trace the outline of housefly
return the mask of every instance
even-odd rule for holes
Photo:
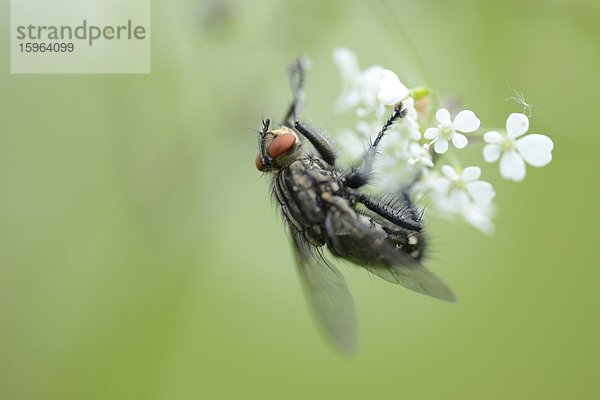
[[[309,303],[326,334],[336,347],[345,352],[351,352],[356,348],[357,324],[352,297],[343,277],[326,256],[325,247],[333,257],[347,260],[392,283],[401,285],[411,290],[447,301],[454,301],[454,294],[443,282],[421,264],[426,248],[426,239],[422,233],[422,214],[412,202],[408,194],[408,188],[400,189],[397,194],[378,197],[365,194],[358,190],[369,182],[379,144],[391,126],[406,115],[406,110],[401,103],[397,104],[366,151],[360,165],[352,168],[339,168],[336,163],[336,151],[327,138],[301,121],[299,115],[303,100],[303,86],[306,62],[301,58],[289,67],[293,100],[280,126],[272,128],[269,119],[263,120],[259,133],[259,150],[255,163],[257,169],[270,175],[272,194],[289,226],[299,274]]]

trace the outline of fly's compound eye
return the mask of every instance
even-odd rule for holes
[[[258,170],[262,172],[264,169],[264,164],[262,160],[262,158],[260,154],[257,154],[255,161],[255,165],[257,169]]]
[[[289,131],[277,135],[270,144],[267,150],[268,154],[271,158],[276,158],[290,150],[297,142],[298,138],[293,132]]]

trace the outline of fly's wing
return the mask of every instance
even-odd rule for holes
[[[298,270],[307,299],[319,323],[329,338],[337,348],[346,353],[352,353],[356,350],[357,332],[357,323],[353,299],[342,275],[335,267],[327,262],[318,251],[297,232],[292,232],[293,242],[295,248]]]
[[[441,279],[421,265],[418,264],[409,266],[398,264],[381,266],[379,265],[370,266],[369,271],[382,278],[392,283],[397,283],[410,290],[446,301],[454,302],[456,299],[452,291]],[[393,254],[391,258],[396,257]]]
[[[342,198],[330,199],[334,207],[331,207],[325,223],[329,248],[335,256],[347,259],[363,267],[378,276],[392,283],[399,284],[410,290],[447,301],[455,301],[455,296],[447,285],[413,258],[400,250],[388,237],[382,226],[363,215],[355,212]]]

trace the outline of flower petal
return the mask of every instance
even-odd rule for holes
[[[492,144],[484,146],[483,150],[483,154],[484,158],[488,163],[492,163],[497,161],[499,158],[501,153],[500,151],[500,147],[496,145]]]
[[[455,147],[459,149],[462,149],[467,146],[468,142],[468,140],[466,136],[462,134],[458,133],[454,133],[452,136],[452,141]]]
[[[505,139],[502,134],[496,131],[490,131],[484,134],[484,141],[491,144],[497,144],[503,142]]]
[[[407,109],[407,113],[406,117],[408,117],[411,119],[416,120],[418,119],[418,115],[417,111],[415,107],[414,100],[412,97],[409,97],[403,101],[403,107]]]
[[[506,130],[509,136],[510,137],[515,138],[522,135],[528,131],[529,125],[529,120],[527,116],[523,114],[519,113],[511,113],[507,119],[506,124]]]
[[[363,71],[358,78],[357,89],[360,95],[361,101],[364,105],[365,109],[367,109],[369,113],[377,108],[377,96],[379,89],[379,81],[383,73],[384,69],[378,65],[374,65]]]
[[[380,102],[386,105],[393,105],[405,99],[409,95],[409,91],[400,81],[396,74],[390,70],[384,70],[378,83],[379,89],[377,97]]]
[[[446,152],[448,149],[448,141],[444,139],[439,139],[435,142],[434,147],[434,149],[436,153],[442,154]]]
[[[450,114],[448,110],[444,108],[440,108],[436,113],[436,118],[440,123],[445,124],[450,124],[451,122]]]
[[[489,182],[481,181],[474,181],[476,182],[471,182],[466,185],[466,189],[471,196],[474,202],[480,205],[489,205],[492,201],[495,196],[495,192],[492,186]]]
[[[480,121],[472,111],[468,110],[463,110],[458,113],[455,118],[453,122],[454,128],[462,132],[466,132],[467,133],[475,131],[480,127]]]
[[[519,152],[527,163],[535,167],[542,167],[548,164],[552,159],[553,142],[550,138],[544,135],[536,134],[530,134],[516,141],[518,153]]]
[[[523,180],[526,173],[525,168],[525,164],[521,156],[514,150],[510,150],[503,155],[500,161],[500,172],[502,177],[506,179],[516,181],[518,182]]]
[[[431,140],[439,136],[440,132],[440,129],[438,128],[433,128],[433,127],[425,130],[424,135],[425,139]]]
[[[418,127],[418,126],[407,125],[403,131],[405,132],[407,137],[415,141],[419,141],[421,138],[421,133]]]
[[[419,160],[424,167],[432,168],[434,165],[432,160],[424,157],[423,157],[419,159]]]
[[[481,170],[479,167],[475,166],[469,166],[464,169],[461,175],[462,179],[466,182],[470,181],[474,181],[478,179],[479,178],[481,174]]]
[[[470,200],[467,194],[464,190],[458,189],[453,189],[450,194],[449,199],[454,207],[453,211],[458,212],[466,210],[471,204]]]
[[[348,80],[359,75],[360,72],[356,55],[353,52],[346,48],[336,48],[333,52],[333,58],[339,69],[343,80]]]
[[[451,182],[447,179],[441,177],[438,177],[430,179],[429,184],[431,188],[435,191],[439,193],[443,193],[443,194],[447,193],[450,187]]]
[[[365,145],[366,141],[361,138],[359,134],[347,128],[342,130],[338,133],[339,137],[341,143],[344,143],[343,149],[343,153],[348,156],[350,160],[357,160],[364,154],[365,150]]]
[[[442,169],[442,173],[447,177],[454,180],[458,179],[458,175],[455,170],[451,166],[447,165],[443,165],[441,169]]]
[[[493,209],[489,206],[483,207],[477,204],[474,204],[462,213],[466,221],[487,235],[491,235],[493,232],[495,227],[491,219],[493,213]]]
[[[386,105],[382,103],[380,103],[375,112],[378,120],[384,119],[383,118],[386,112]]]

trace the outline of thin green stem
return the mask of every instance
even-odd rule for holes
[[[402,43],[408,52],[410,57],[417,67],[417,69],[421,74],[425,84],[431,84],[430,76],[426,64],[422,58],[420,53],[406,30],[401,22],[402,18],[398,14],[393,2],[388,0],[371,0],[370,4],[380,23],[392,38]]]

